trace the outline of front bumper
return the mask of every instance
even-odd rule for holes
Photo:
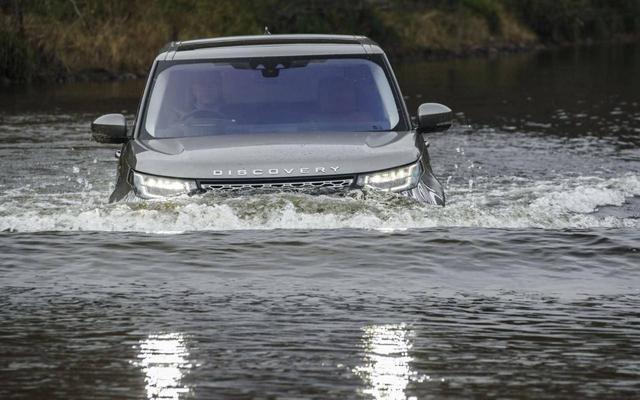
[[[389,170],[358,175],[309,177],[284,179],[195,180],[159,177],[132,171],[129,181],[131,190],[137,198],[148,199],[167,198],[185,194],[190,195],[208,192],[229,195],[278,192],[293,192],[315,194],[327,194],[345,192],[356,189],[392,192],[411,198],[422,203],[438,205],[445,205],[444,193],[440,184],[431,171],[430,166],[421,161],[416,163]]]

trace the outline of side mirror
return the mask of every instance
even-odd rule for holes
[[[424,103],[419,106],[418,111],[418,120],[419,124],[418,129],[420,133],[445,131],[451,126],[453,113],[449,107],[438,103]]]
[[[95,141],[102,143],[123,143],[128,140],[126,122],[125,117],[121,114],[106,114],[96,119],[91,125],[92,136]]]

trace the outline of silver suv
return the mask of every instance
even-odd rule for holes
[[[117,183],[110,202],[137,197],[147,199],[208,192],[243,193],[249,191],[303,191],[311,193],[339,192],[365,188],[402,194],[426,203],[444,205],[445,198],[442,186],[432,172],[423,133],[449,129],[452,114],[450,108],[436,103],[422,104],[418,110],[418,127],[413,125],[388,59],[378,45],[367,37],[336,35],[266,35],[216,38],[169,43],[154,60],[135,121],[129,130],[123,114],[109,114],[96,119],[91,126],[94,140],[104,143],[121,143]]]

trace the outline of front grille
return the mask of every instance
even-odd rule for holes
[[[251,191],[264,192],[262,191],[307,192],[328,192],[346,190],[352,187],[354,182],[354,176],[349,177],[292,179],[285,179],[277,180],[273,179],[263,180],[243,180],[225,181],[221,180],[213,181],[199,181],[201,189],[208,191],[222,192]]]

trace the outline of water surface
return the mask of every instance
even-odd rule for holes
[[[355,193],[340,198],[289,194],[226,198],[205,197],[110,205],[105,202],[115,182],[115,148],[89,141],[88,123],[102,112],[134,113],[142,83],[82,84],[48,88],[6,89],[0,94],[0,368],[0,398],[367,398],[372,399],[439,398],[635,398],[640,392],[640,83],[636,73],[640,65],[640,46],[615,46],[574,49],[483,59],[406,63],[396,67],[410,109],[425,101],[442,101],[456,110],[456,125],[448,132],[429,136],[433,168],[445,185],[449,204],[444,208],[425,207],[395,196]]]

